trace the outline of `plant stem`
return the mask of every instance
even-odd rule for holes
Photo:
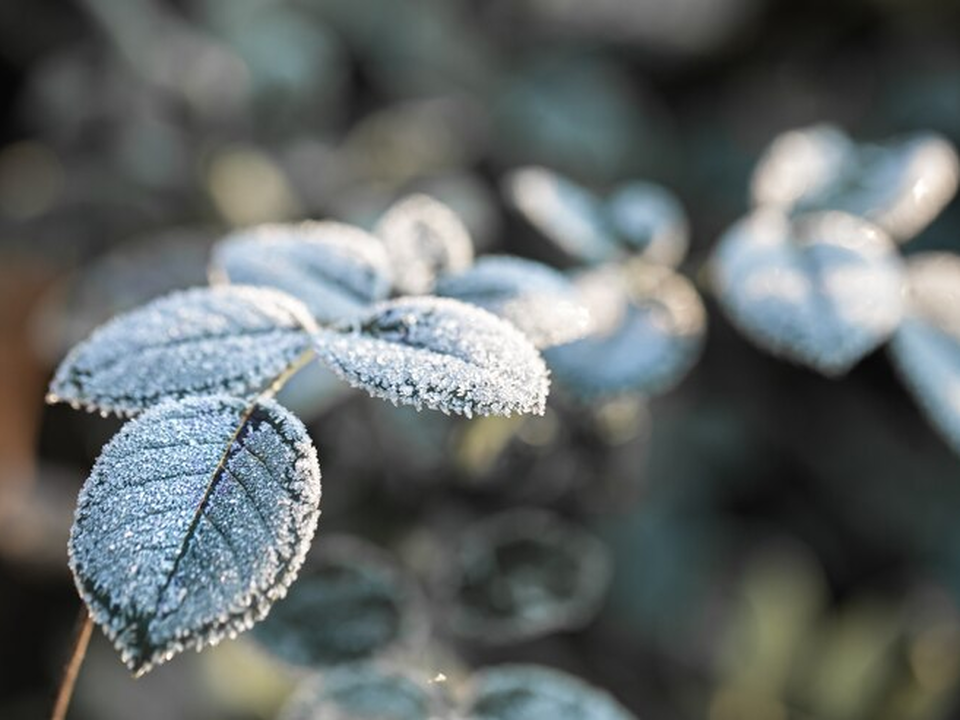
[[[257,398],[258,400],[270,397],[276,395],[288,381],[315,358],[315,353],[312,348],[308,348],[295,359],[276,377],[271,382],[260,394]]]
[[[87,611],[86,607],[81,607],[74,647],[70,658],[65,668],[63,677],[51,716],[51,720],[65,720],[79,672],[86,654],[93,627],[93,620]]]

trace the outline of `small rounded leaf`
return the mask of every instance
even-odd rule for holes
[[[319,322],[327,324],[355,316],[371,304],[388,297],[391,283],[390,265],[385,249],[378,239],[358,228],[337,222],[322,221],[296,224],[270,224],[239,231],[227,237],[215,246],[211,262],[211,281],[271,287],[282,290],[301,300]]]
[[[580,302],[574,285],[562,274],[546,265],[534,261],[508,256],[484,256],[463,273],[443,277],[438,281],[435,292],[439,295],[453,298],[479,306],[509,321],[524,333],[536,347],[541,348],[562,344],[581,338],[591,330],[590,313]]]
[[[365,660],[420,646],[426,638],[428,623],[423,598],[413,579],[405,576],[401,568],[376,547],[355,538],[322,536],[308,556],[298,580],[284,599],[276,604],[269,618],[254,629],[253,636],[264,648],[283,661],[300,666],[324,667]]]
[[[129,416],[162,402],[196,395],[221,393],[252,399],[267,389],[275,379],[311,346],[309,332],[317,328],[305,307],[295,299],[270,289],[234,286],[174,292],[111,320],[70,352],[59,367],[50,386],[48,400]]]
[[[685,257],[689,242],[689,227],[683,207],[673,194],[661,186],[646,182],[634,181],[621,186],[606,200],[606,209],[611,226],[628,247],[638,250],[643,258],[653,263],[676,267]]]
[[[69,543],[70,564],[78,589],[93,617],[116,646],[127,666],[139,676],[187,647],[199,649],[247,629],[267,614],[272,603],[283,595],[297,573],[311,541],[319,515],[320,477],[316,452],[301,422],[271,400],[254,404],[223,396],[209,396],[162,404],[126,424],[104,448],[81,492]]]
[[[758,346],[830,376],[842,374],[888,338],[901,320],[902,268],[896,248],[883,231],[857,217],[841,213],[815,213],[792,220],[773,210],[760,210],[737,223],[723,235],[712,259],[713,278],[720,303],[730,320]]]
[[[511,643],[584,626],[592,619],[600,607],[609,583],[611,569],[606,550],[600,542],[583,530],[548,512],[536,510],[512,510],[475,523],[461,536],[453,553],[446,586],[448,592],[446,622],[455,635],[488,644]]]
[[[409,297],[386,302],[374,307],[367,316],[338,331],[322,330],[315,334],[315,346],[318,357],[353,386],[362,388],[373,396],[399,403],[470,416],[481,414],[543,413],[549,385],[547,369],[535,347],[512,325],[486,311],[452,299],[424,297]]]
[[[402,199],[389,208],[377,225],[375,232],[383,241],[393,269],[395,287],[402,294],[414,295],[428,293],[432,290],[438,276],[447,273],[458,273],[468,268],[473,260],[473,244],[468,231],[460,218],[450,207],[427,195],[415,194]]]
[[[532,665],[500,665],[475,673],[471,680],[471,692],[464,713],[467,720],[530,720],[534,719],[565,720],[636,720],[635,716],[623,707],[608,693],[592,686],[575,677],[553,669]]]
[[[891,341],[890,348],[897,367],[906,384],[929,419],[956,452],[960,453],[960,255],[930,252],[913,256],[907,260],[907,301],[904,319]]]

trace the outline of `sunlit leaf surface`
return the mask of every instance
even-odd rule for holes
[[[372,309],[368,315],[341,331],[322,330],[315,335],[317,355],[347,381],[375,396],[399,403],[470,416],[480,414],[543,413],[549,385],[547,370],[538,352],[522,333],[509,323],[483,310],[455,300],[443,298],[415,297],[385,302]]]
[[[70,352],[57,371],[50,387],[49,400],[129,416],[165,400],[219,393],[251,398],[266,390],[275,379],[311,346],[308,333],[316,327],[305,307],[290,296],[268,289],[233,286],[217,288],[203,288],[173,293],[111,320]]]
[[[272,287],[282,290],[303,301],[319,322],[328,323],[356,316],[368,306],[387,297],[391,282],[391,274],[386,251],[380,241],[359,228],[336,222],[324,221],[295,224],[264,225],[236,232],[216,245],[211,262],[212,281]]]
[[[854,216],[838,213],[811,214],[792,221],[774,210],[756,211],[730,228],[721,239],[713,257],[713,276],[719,301],[731,321],[755,343],[773,353],[805,365],[827,375],[841,375],[886,339],[901,320],[902,270],[896,248],[883,231]]]
[[[78,588],[94,619],[112,640],[130,669],[139,675],[187,648],[201,648],[247,629],[265,616],[273,602],[283,596],[297,573],[313,536],[319,513],[320,475],[315,448],[300,421],[272,401],[253,404],[224,396],[204,396],[154,407],[126,425],[105,447],[82,490],[69,543],[70,564]]]
[[[484,256],[465,272],[440,278],[435,291],[438,295],[450,297],[476,305],[510,321],[540,348],[566,343],[584,336],[590,329],[590,312],[580,303],[575,287],[564,275],[550,267],[534,261],[508,256]]]

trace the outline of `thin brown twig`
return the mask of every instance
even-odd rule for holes
[[[92,618],[87,611],[86,607],[81,607],[75,642],[71,656],[65,668],[63,677],[51,716],[51,720],[65,720],[69,707],[78,675],[84,659],[92,632],[93,624]]]

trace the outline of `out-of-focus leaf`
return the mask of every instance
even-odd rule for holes
[[[504,180],[503,191],[509,203],[543,234],[572,257],[588,263],[595,263],[614,259],[619,253],[618,246],[606,222],[601,201],[584,188],[554,172],[542,167],[528,167],[513,171]]]
[[[253,637],[275,656],[294,665],[320,667],[355,662],[418,646],[424,642],[428,625],[422,597],[412,578],[405,577],[401,569],[374,546],[353,538],[323,536],[308,557],[298,581],[283,600],[277,603],[267,620],[254,628]]]
[[[400,293],[415,295],[431,292],[439,274],[460,272],[468,268],[473,260],[473,246],[469,233],[456,213],[444,204],[426,195],[418,194],[404,198],[389,208],[379,222],[375,231],[382,240],[392,264],[395,286]]]
[[[364,389],[373,396],[400,403],[471,416],[477,414],[543,413],[549,383],[546,366],[534,346],[511,324],[483,310],[452,299],[421,297],[392,300],[374,307],[367,316],[338,331],[322,330],[315,334],[317,355],[350,384]]]
[[[800,212],[819,210],[839,210],[863,217],[883,229],[894,239],[901,242],[911,239],[932,222],[956,193],[960,171],[956,150],[948,140],[934,133],[920,133],[888,141],[882,144],[856,144],[841,131],[831,125],[817,125],[785,133],[774,140],[756,167],[752,182],[752,195],[756,205],[772,204],[785,209]]]
[[[311,346],[309,333],[317,328],[305,307],[295,299],[270,289],[235,286],[215,288],[201,288],[173,293],[117,317],[94,332],[65,358],[51,383],[48,400],[129,416],[166,400],[215,393],[251,398],[268,389],[272,382]]]
[[[501,665],[475,673],[471,680],[471,692],[465,708],[465,716],[470,720],[635,720],[634,716],[617,702],[611,695],[575,677],[553,669],[532,665]]]
[[[845,373],[862,357],[884,342],[900,321],[902,272],[895,246],[882,230],[859,218],[839,212],[815,213],[792,220],[774,210],[759,210],[736,224],[723,235],[712,259],[714,280],[719,301],[732,322],[755,343],[767,350],[831,376]]]
[[[562,344],[581,338],[591,329],[589,311],[580,303],[575,287],[564,275],[541,263],[510,256],[484,256],[465,272],[440,278],[434,291],[439,295],[453,298],[476,305],[510,321],[518,328],[539,348]]]
[[[606,210],[610,224],[627,246],[639,250],[644,258],[654,263],[675,267],[680,264],[686,254],[689,242],[689,230],[686,215],[680,202],[671,192],[656,184],[634,180],[618,188],[606,201]]]
[[[932,423],[956,451],[960,453],[960,256],[946,253],[924,253],[909,258],[906,271],[908,292],[904,319],[891,341],[890,350],[903,379]]]
[[[315,450],[301,422],[274,402],[249,403],[225,396],[208,396],[163,404],[149,410],[123,428],[105,448],[81,492],[69,546],[70,564],[79,590],[95,620],[115,644],[128,668],[140,675],[186,648],[202,648],[247,629],[265,616],[273,602],[284,595],[300,567],[316,527],[320,496],[320,474]]]
[[[464,532],[453,554],[446,590],[450,594],[446,619],[451,630],[459,636],[488,644],[505,644],[584,626],[594,617],[605,595],[610,577],[610,566],[606,550],[601,543],[583,530],[550,513],[536,510],[514,510],[478,522]]]
[[[667,268],[635,260],[621,267],[603,267],[586,274],[579,280],[592,316],[601,329],[584,339],[545,351],[544,355],[558,383],[574,395],[586,399],[609,397],[630,391],[648,393],[663,392],[672,387],[688,373],[699,357],[706,329],[706,312],[694,287],[682,276]]]
[[[390,265],[384,247],[377,239],[358,228],[336,222],[325,221],[296,224],[272,224],[239,231],[223,240],[215,247],[211,263],[211,277],[214,282],[224,282],[278,288],[302,300],[320,323],[331,323],[355,316],[371,304],[388,297],[391,281]]]

